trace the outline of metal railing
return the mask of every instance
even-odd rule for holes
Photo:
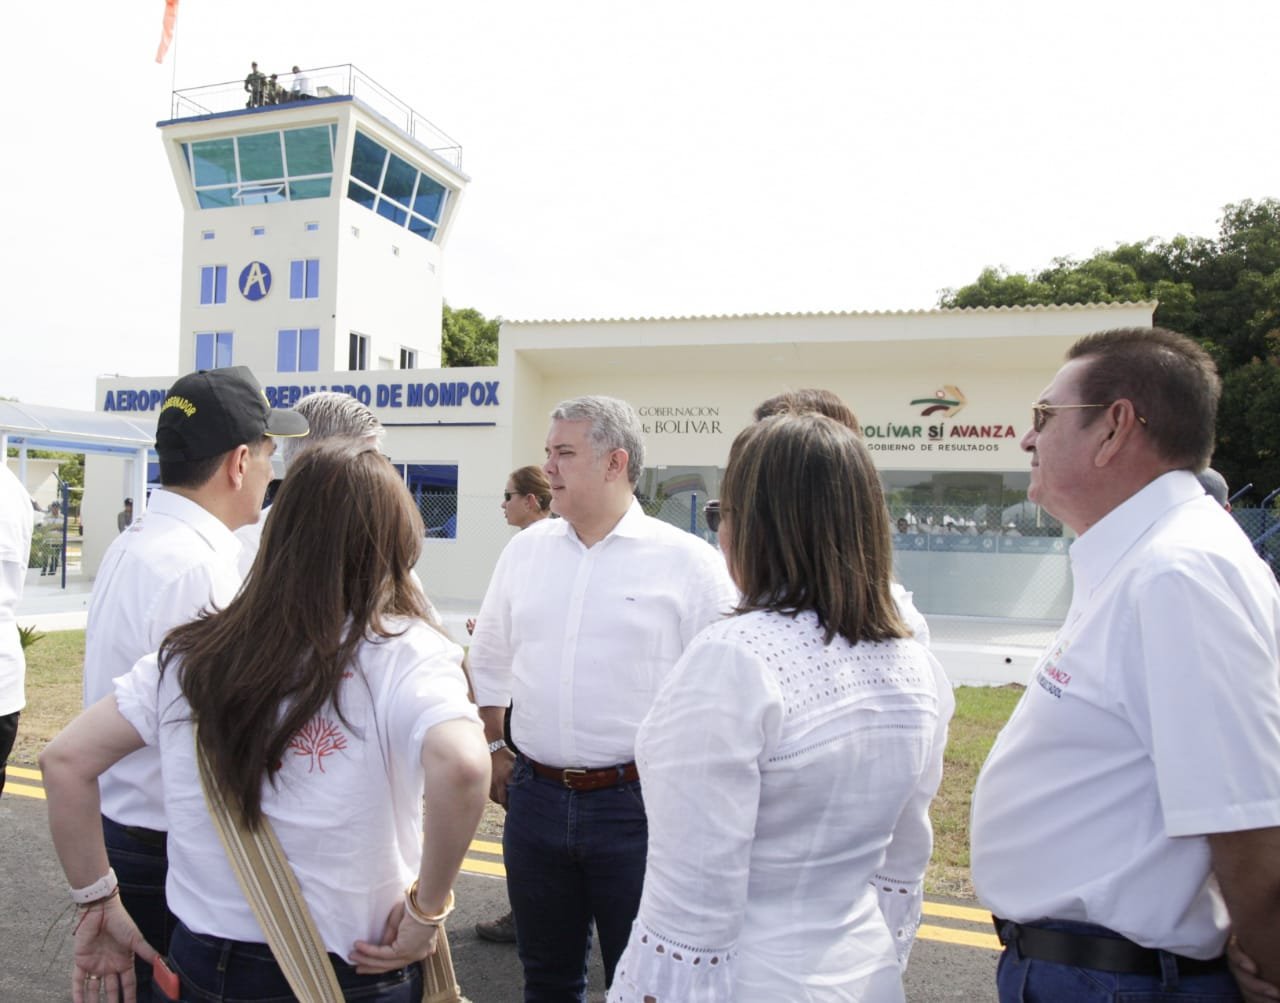
[[[352,64],[302,69],[299,75],[307,78],[312,98],[317,99],[350,95],[425,146],[434,154],[460,170],[462,162],[462,146],[444,131]],[[254,105],[245,81],[235,80],[176,90],[172,93],[171,118],[175,120],[237,111],[266,112],[300,103],[289,91],[295,74],[278,73],[282,99],[279,103]]]

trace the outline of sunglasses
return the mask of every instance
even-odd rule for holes
[[[1081,409],[1105,407],[1110,407],[1112,403],[1100,404],[1051,404],[1038,402],[1032,405],[1032,421],[1033,429],[1037,434],[1041,432],[1054,411],[1064,409]],[[1143,426],[1147,425],[1147,420],[1138,414],[1137,419]]]
[[[708,529],[712,532],[718,532],[721,520],[721,511],[720,502],[717,498],[707,502],[704,507],[703,512]]]
[[[504,503],[509,502],[512,498],[517,497],[521,497],[520,492],[514,492],[504,491],[503,494]]]

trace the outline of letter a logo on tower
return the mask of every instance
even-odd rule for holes
[[[256,301],[262,299],[269,293],[272,279],[269,267],[261,261],[252,261],[241,272],[239,278],[239,288],[242,295],[250,301]]]

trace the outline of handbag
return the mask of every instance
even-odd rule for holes
[[[202,789],[209,812],[242,891],[267,938],[268,944],[295,996],[310,1003],[342,1003],[344,997],[313,918],[272,826],[265,818],[257,831],[250,831],[239,813],[231,811],[214,779],[206,757],[197,740],[196,751]],[[422,962],[424,979],[423,1003],[466,1003],[458,986],[444,926],[438,928],[435,952]]]

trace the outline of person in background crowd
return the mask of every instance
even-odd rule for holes
[[[729,612],[737,594],[715,549],[694,535],[645,515],[634,493],[644,462],[642,428],[633,407],[615,398],[593,396],[564,401],[552,412],[545,467],[557,519],[545,519],[512,537],[498,561],[478,617],[470,658],[472,681],[494,760],[493,799],[509,808],[502,843],[528,1002],[583,1000],[593,921],[599,934],[606,983],[610,982],[639,904],[647,837],[642,791],[634,761],[634,736],[661,683],[697,632]],[[507,705],[512,705],[511,733],[519,752],[508,750],[503,733]]]
[[[296,64],[292,68],[292,79],[290,89],[290,100],[304,100],[314,98],[310,79]]]
[[[877,473],[858,436],[836,421],[814,413],[783,413],[748,426],[734,441],[721,488],[720,548],[742,596],[733,617],[705,629],[686,650],[662,688],[637,737],[637,762],[645,787],[650,839],[642,902],[609,996],[610,1003],[680,1000],[744,1003],[782,1001],[904,1000],[899,950],[879,908],[878,885],[887,847],[901,826],[928,830],[927,809],[940,781],[951,699],[941,668],[909,631],[890,593],[892,553],[887,512]],[[910,888],[922,881],[928,849],[909,872],[894,877]]]
[[[0,796],[3,792],[7,760],[14,745],[21,711],[25,706],[25,657],[16,622],[16,608],[22,597],[27,567],[30,561],[34,524],[33,502],[21,482],[0,460]]]
[[[135,528],[114,538],[105,552],[90,600],[85,641],[84,705],[90,707],[112,692],[113,679],[128,672],[141,657],[158,649],[168,630],[232,601],[242,582],[236,563],[240,547],[233,530],[257,520],[270,476],[275,438],[306,435],[308,423],[299,413],[270,409],[260,385],[247,367],[231,367],[181,376],[169,389],[158,416],[156,445],[163,489],[152,493],[147,513]],[[100,777],[101,818],[110,864],[119,876],[123,903],[150,945],[165,953],[173,920],[165,904],[167,825],[158,752],[147,747],[121,760]],[[139,992],[149,992],[150,968],[138,964]]]
[[[502,510],[507,524],[521,530],[550,516],[551,493],[550,484],[543,470],[536,466],[525,466],[512,472],[503,491]],[[475,932],[481,939],[501,943],[516,943],[516,938],[513,914],[509,909],[505,914],[492,920],[476,922]],[[475,618],[468,618],[466,625],[468,634],[474,633]],[[510,708],[508,706],[504,730],[509,729]]]
[[[246,107],[260,107],[263,103],[263,98],[266,76],[259,71],[257,62],[251,62],[251,71],[246,77],[244,83],[244,90],[250,95],[246,103]]]
[[[281,490],[256,563],[243,590],[226,608],[169,631],[158,654],[145,656],[47,747],[41,757],[54,845],[82,912],[75,926],[74,988],[106,986],[107,999],[132,998],[130,956],[155,957],[117,896],[97,819],[97,776],[144,744],[164,760],[161,790],[170,825],[169,901],[179,922],[167,953],[186,999],[278,1000],[292,998],[288,983],[266,944],[209,814],[198,761],[203,756],[212,784],[253,834],[274,831],[322,939],[345,998],[378,1003],[416,1003],[423,997],[421,959],[435,951],[439,926],[452,907],[454,882],[482,812],[489,783],[489,761],[475,708],[467,698],[461,650],[428,624],[419,589],[408,575],[422,548],[423,523],[401,479],[373,445],[346,439],[322,443],[300,455]]]
[[[124,501],[124,506],[121,512],[117,516],[117,525],[118,533],[121,533],[131,525],[133,521],[133,500],[127,497]]]
[[[42,576],[52,576],[57,574],[64,541],[63,536],[64,522],[59,503],[55,501],[50,503],[48,511],[41,524],[41,539],[43,550]]]
[[[1211,358],[1196,341],[1167,330],[1134,328],[1097,333],[1078,340],[1036,404],[1022,446],[1031,456],[1029,497],[1078,534],[1069,552],[1075,593],[1066,619],[980,772],[972,800],[971,872],[979,899],[993,911],[1004,948],[996,974],[1000,1000],[1226,1000],[1240,998],[1223,950],[1231,934],[1263,980],[1280,984],[1280,587],[1233,520],[1193,476],[1210,460],[1221,383]]]

